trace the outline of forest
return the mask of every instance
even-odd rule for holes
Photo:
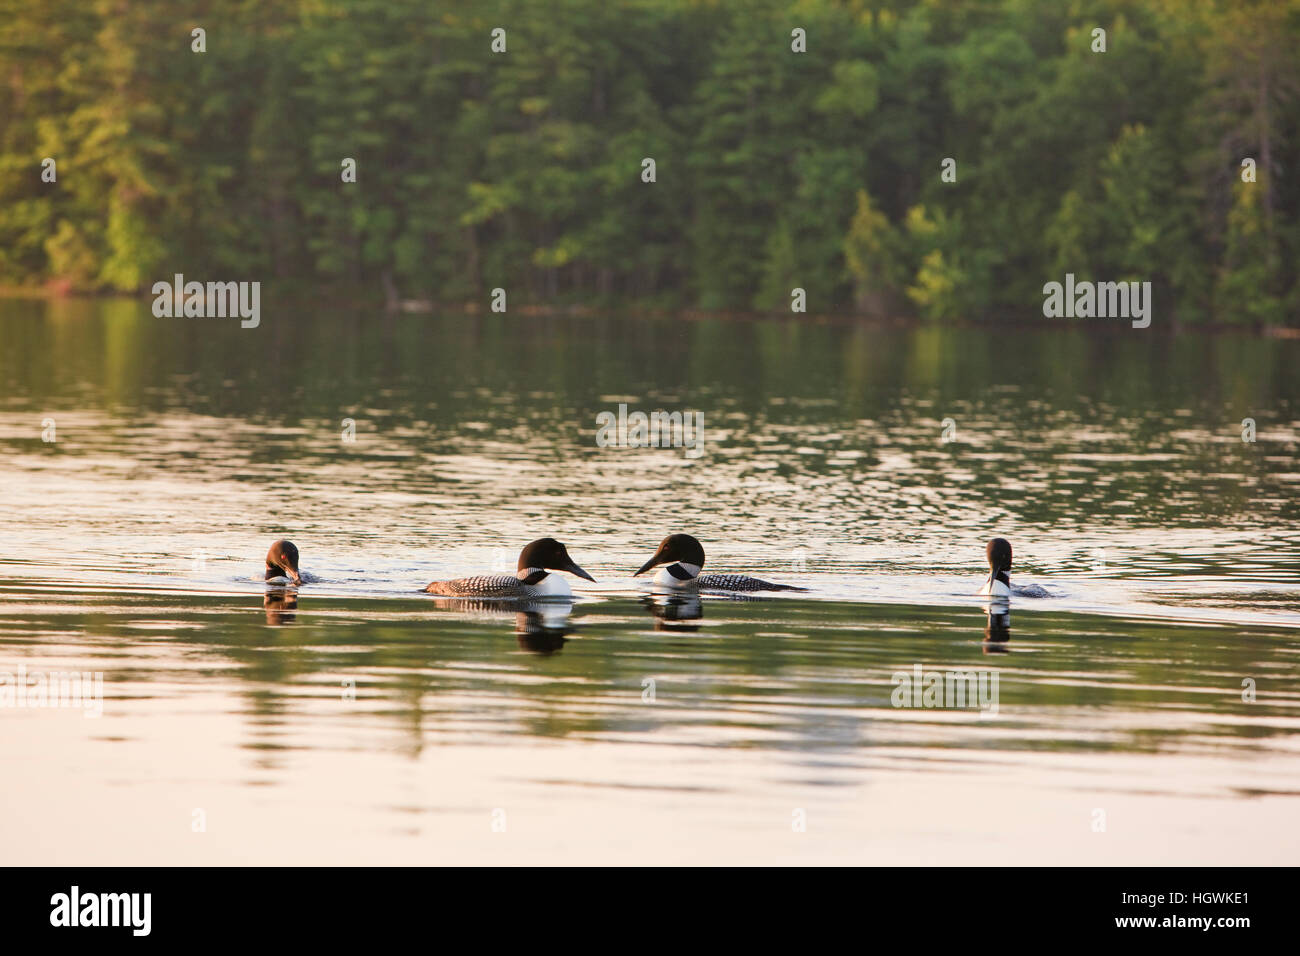
[[[1064,278],[1151,283],[1155,314],[1178,323],[1300,325],[1300,176],[1300,1],[1160,0],[533,0],[190,0],[0,0],[0,286],[78,293],[141,293],[178,272],[201,279],[302,282],[397,301],[484,305],[497,287],[515,304],[719,311],[790,311],[792,289],[804,289],[808,312],[914,316],[942,320],[1043,316],[1044,284]]]

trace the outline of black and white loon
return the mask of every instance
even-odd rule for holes
[[[656,589],[677,591],[699,589],[743,592],[760,591],[806,591],[806,588],[772,583],[746,575],[732,574],[700,574],[706,558],[699,540],[688,534],[672,534],[662,541],[653,557],[634,573],[635,577],[658,565],[667,565],[655,574],[653,582]]]
[[[299,570],[299,553],[297,547],[290,541],[283,539],[274,542],[267,554],[265,579],[268,583],[301,585],[302,579]]]
[[[424,590],[431,594],[453,597],[518,599],[523,598],[569,598],[572,593],[567,581],[549,571],[564,571],[594,582],[593,578],[570,558],[564,545],[550,537],[532,541],[521,551],[515,575],[500,574],[479,576],[430,583]]]
[[[1012,566],[1012,547],[1006,539],[994,538],[989,541],[986,547],[986,554],[990,570],[989,575],[979,593],[994,598],[1006,598],[1013,595],[1025,597],[1047,597],[1051,594],[1037,584],[1013,588],[1009,579],[1009,572]]]

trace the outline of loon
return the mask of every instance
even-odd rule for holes
[[[994,598],[1007,598],[1013,595],[1025,597],[1050,597],[1049,591],[1036,584],[1013,588],[1009,579],[1009,572],[1012,566],[1012,545],[1004,538],[992,538],[986,546],[986,554],[990,569],[988,578],[978,593]]]
[[[302,579],[298,568],[299,554],[297,547],[290,541],[282,539],[274,542],[267,554],[265,579],[268,583],[301,585]]]
[[[553,538],[546,537],[533,541],[521,550],[515,575],[485,575],[431,583],[423,590],[427,593],[443,596],[516,599],[521,598],[570,598],[572,593],[567,582],[548,571],[564,571],[594,582],[593,578],[570,558],[564,545]]]
[[[700,574],[706,558],[699,540],[688,534],[672,534],[662,541],[653,557],[634,573],[635,577],[658,565],[667,565],[654,575],[653,584],[657,589],[680,590],[700,589],[743,592],[756,591],[806,591],[806,588],[772,583],[745,575],[731,574]]]

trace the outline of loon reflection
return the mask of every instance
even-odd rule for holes
[[[294,623],[296,619],[296,611],[298,607],[298,597],[296,589],[291,587],[268,587],[264,596],[264,606],[267,625],[278,626]]]
[[[1000,653],[1006,653],[1008,649],[1001,646],[1010,640],[1010,625],[1011,621],[1009,604],[1006,600],[991,602],[983,606],[987,616],[984,631],[983,649],[985,654]]]
[[[643,596],[639,602],[656,618],[655,630],[674,631],[700,631],[700,625],[696,621],[703,619],[703,611],[701,599],[697,593],[657,593]]]
[[[535,654],[548,655],[561,651],[570,633],[577,629],[570,618],[575,603],[571,600],[549,598],[541,600],[529,599],[504,600],[455,598],[434,600],[434,606],[444,610],[469,614],[476,617],[501,617],[514,614],[516,639],[520,648]]]
[[[562,622],[558,622],[552,612],[541,610],[517,611],[516,618],[516,639],[520,649],[541,655],[548,655],[556,653],[562,649],[567,640],[567,636],[573,629],[566,614]]]

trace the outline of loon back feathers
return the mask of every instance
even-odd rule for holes
[[[495,574],[497,575],[484,575],[445,581],[432,582],[425,588],[426,593],[445,596],[508,598],[522,598],[531,596],[536,592],[515,575]]]
[[[701,574],[695,579],[701,589],[735,591],[787,591],[806,592],[808,588],[772,583],[747,575],[735,574]]]
[[[1052,596],[1050,592],[1040,585],[1035,584],[1020,586],[1013,586],[1012,593],[1017,596],[1032,598],[1043,598]]]

